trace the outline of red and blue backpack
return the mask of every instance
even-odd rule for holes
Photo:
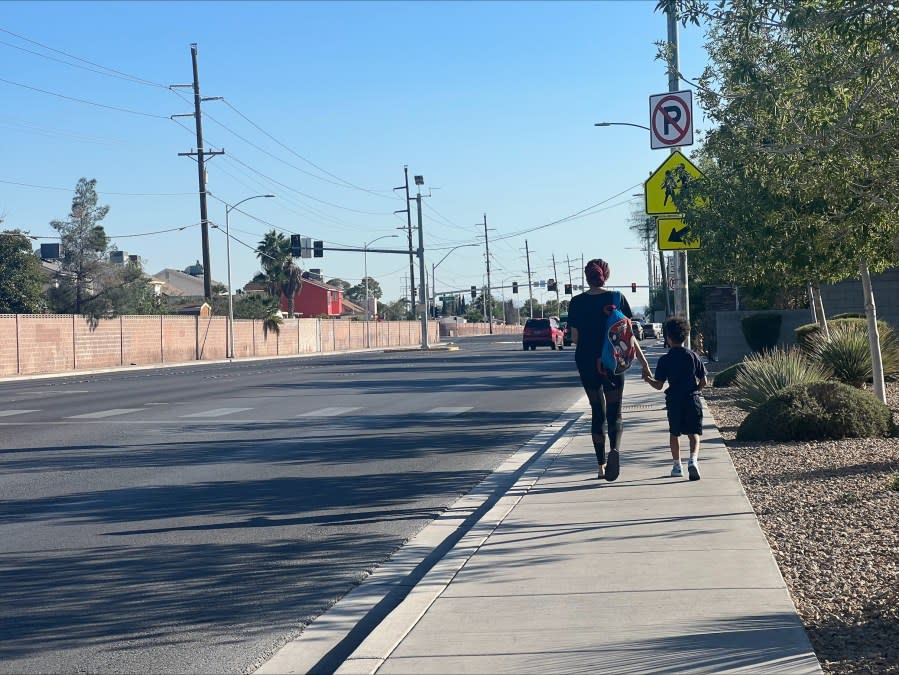
[[[613,291],[613,304],[606,306],[603,310],[606,316],[605,328],[603,332],[603,343],[600,357],[597,361],[597,368],[600,373],[607,375],[618,375],[623,373],[629,368],[635,357],[636,351],[634,336],[630,319],[619,309],[621,305],[621,295],[619,291]]]

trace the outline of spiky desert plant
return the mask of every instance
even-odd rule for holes
[[[734,383],[738,391],[736,405],[743,410],[752,411],[773,396],[794,385],[825,381],[829,378],[830,374],[822,364],[808,358],[798,349],[788,349],[776,348],[761,354],[751,354],[744,359]]]

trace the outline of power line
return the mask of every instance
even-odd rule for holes
[[[54,48],[15,33],[6,29],[0,28],[0,31],[24,41],[50,51],[63,55],[67,57],[109,72],[101,72],[99,73],[114,77],[124,78],[140,84],[167,89],[166,85],[154,82],[95,63],[85,59]],[[36,55],[46,58],[52,58],[39,54]],[[66,64],[75,67],[79,67],[75,64]],[[24,48],[8,45],[20,49]]]
[[[33,91],[71,101],[120,112],[141,116],[160,119],[168,119],[167,116],[160,115],[113,106],[75,97],[70,96],[42,89],[10,80],[0,78],[1,82]]]
[[[136,193],[118,192],[102,191],[98,194],[120,196],[154,197],[185,196],[191,196],[196,193]],[[6,180],[0,179],[0,183],[5,184],[38,189],[52,190],[59,191],[74,192],[74,188],[66,188],[31,184]]]

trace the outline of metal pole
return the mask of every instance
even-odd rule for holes
[[[233,302],[233,296],[231,272],[230,249],[230,236],[229,217],[230,209],[226,203],[226,255],[227,273],[228,295],[228,333],[227,358],[234,359],[234,325]]]
[[[529,258],[529,252],[527,239],[525,242],[528,279],[529,297],[529,317],[533,319],[533,291],[531,277],[531,272]]]
[[[668,76],[668,86],[669,92],[678,91],[679,77],[679,50],[676,5],[670,2],[666,4],[667,24],[667,36],[670,47],[670,60]],[[675,298],[675,311],[680,314],[689,322],[690,320],[688,266],[687,251],[676,251],[675,255],[678,263],[675,267],[677,274],[677,278]],[[684,346],[689,349],[691,345],[689,332]],[[675,152],[677,148],[671,147],[671,153]]]
[[[410,290],[411,304],[410,309],[414,309],[415,301],[414,259],[413,252],[412,226],[411,217],[411,212],[409,206],[410,199],[408,175],[408,166],[404,165],[406,208],[408,235],[409,257],[409,270]],[[419,279],[421,284],[423,279]]]
[[[369,287],[367,269],[367,250],[368,244],[364,243],[364,272],[365,294],[365,310],[366,332],[367,339],[366,340],[367,348],[370,348],[370,308]]]
[[[418,228],[419,286],[419,296],[422,307],[421,318],[421,349],[429,349],[428,322],[426,307],[425,282],[424,242],[423,237],[422,214],[421,194],[419,189],[416,196]]]
[[[436,288],[435,271],[436,267],[432,262],[431,293],[431,304],[433,311],[434,318],[436,318]]]
[[[489,334],[493,334],[493,304],[491,290],[490,263],[489,245],[486,212],[483,217],[483,221],[485,237],[486,264],[487,278],[487,295],[485,299],[489,329]]]

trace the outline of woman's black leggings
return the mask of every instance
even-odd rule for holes
[[[605,437],[607,432],[609,439],[609,450],[618,450],[622,432],[622,418],[621,411],[624,382],[624,375],[608,377],[595,372],[595,365],[583,367],[579,365],[579,373],[591,407],[591,429],[592,441],[599,465],[605,464]]]

